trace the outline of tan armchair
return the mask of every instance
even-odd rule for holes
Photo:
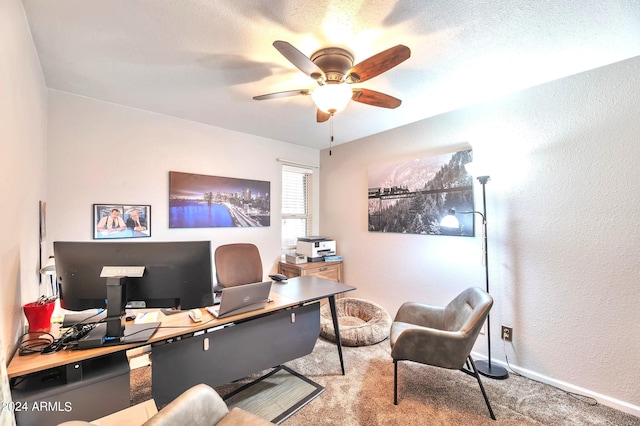
[[[390,335],[391,353],[394,363],[394,405],[398,404],[397,384],[398,380],[398,362],[405,360],[450,369],[458,369],[476,378],[484,398],[491,417],[495,421],[495,416],[470,353],[493,304],[493,299],[488,293],[477,287],[472,287],[465,290],[444,307],[432,306],[415,302],[407,302],[400,307],[392,324]]]
[[[161,409],[158,413],[143,425],[146,426],[165,426],[182,425],[205,426],[214,425],[255,426],[270,425],[274,424],[253,414],[236,407],[229,411],[224,401],[215,390],[205,384],[199,384],[187,390],[170,403]]]
[[[234,244],[221,245],[215,249],[214,257],[218,286],[223,287],[228,287],[259,282],[263,282],[263,272],[262,263],[258,248],[255,245],[246,243],[238,243]]]
[[[110,425],[120,424],[150,426],[170,426],[179,425],[202,426],[257,426],[274,425],[272,423],[237,407],[229,410],[225,402],[214,389],[205,384],[198,384],[185,391],[155,414],[140,421],[133,415],[126,411],[136,407],[130,408],[90,423],[83,421],[69,421],[58,426]],[[123,411],[126,415],[122,415]]]

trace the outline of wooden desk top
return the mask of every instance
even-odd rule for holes
[[[77,350],[64,350],[46,355],[34,354],[19,356],[16,352],[7,367],[7,373],[9,378],[20,376],[113,353],[167,340],[184,335],[245,320],[268,313],[355,289],[355,287],[316,277],[307,276],[289,279],[287,284],[273,284],[270,296],[273,301],[261,309],[220,319],[216,319],[203,308],[203,322],[193,323],[188,315],[188,311],[167,316],[159,312],[159,320],[162,324],[149,340],[145,342],[108,346],[93,349]]]
[[[273,301],[264,308],[257,310],[220,319],[214,318],[206,309],[202,308],[203,318],[202,322],[194,323],[189,317],[187,311],[170,315],[158,314],[161,325],[149,340],[130,344],[106,346],[98,348],[81,350],[63,350],[49,354],[43,355],[39,353],[21,356],[16,352],[7,367],[8,378],[16,377],[76,362],[138,347],[192,333],[244,320],[270,312],[297,305],[299,302],[273,292],[269,295]]]

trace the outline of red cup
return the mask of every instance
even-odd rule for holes
[[[51,318],[55,305],[55,301],[51,301],[46,303],[40,303],[34,302],[26,304],[23,307],[24,312],[29,324],[28,330],[29,332],[46,331],[50,330],[51,324]]]

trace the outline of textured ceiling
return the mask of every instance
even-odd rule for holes
[[[279,91],[318,87],[271,46],[274,40],[288,41],[308,57],[321,47],[342,46],[354,53],[356,63],[399,43],[411,48],[411,57],[393,69],[359,85],[400,98],[404,103],[394,111],[353,102],[334,118],[335,144],[347,142],[455,109],[614,62],[640,55],[640,2],[636,0],[621,1],[477,0],[369,0],[347,1],[295,0],[22,0],[48,88],[63,91],[224,128],[321,149],[329,146],[330,122],[316,124],[314,104],[308,96],[255,101],[252,96]]]

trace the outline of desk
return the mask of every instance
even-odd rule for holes
[[[152,391],[158,404],[166,403],[185,390],[193,379],[213,385],[222,379],[231,381],[262,370],[264,362],[272,367],[312,352],[313,346],[307,345],[312,335],[314,345],[319,333],[319,310],[316,301],[327,297],[332,307],[334,325],[339,333],[335,311],[335,296],[356,289],[351,286],[313,276],[305,276],[291,279],[286,283],[273,283],[270,297],[274,300],[264,308],[222,319],[215,319],[204,309],[201,323],[192,323],[186,312],[167,316],[160,314],[162,325],[147,342],[113,346],[77,351],[62,351],[48,355],[14,356],[7,368],[8,377],[12,378],[32,374],[59,367],[78,366],[82,369],[82,364],[98,357],[117,356],[127,350],[148,344],[152,344]],[[233,359],[227,357],[223,364],[217,358],[221,350],[242,355]],[[104,400],[102,392],[96,392],[94,406],[98,411]],[[203,355],[204,342],[208,337],[212,350]],[[91,420],[105,415],[95,411],[83,419]],[[343,375],[344,369],[341,345],[337,344]],[[299,332],[305,344],[295,345]],[[67,419],[81,419],[71,410]],[[296,328],[288,328],[286,333],[281,332],[283,326],[291,327],[293,323]],[[246,351],[258,343],[260,350]],[[169,375],[177,380],[167,381]]]
[[[295,264],[284,262],[280,262],[278,268],[279,273],[291,278],[302,276],[311,275],[317,276],[335,281],[342,282],[342,261],[336,261],[328,262],[322,261],[320,262],[310,262],[299,264]]]
[[[338,318],[335,302],[336,295],[342,294],[355,288],[338,282],[329,280],[315,276],[303,276],[295,278],[290,278],[287,283],[278,283],[273,285],[271,290],[292,300],[298,300],[303,303],[328,298],[331,312],[334,329],[336,333],[336,338],[341,367],[342,375],[345,375],[345,371],[343,359]]]

